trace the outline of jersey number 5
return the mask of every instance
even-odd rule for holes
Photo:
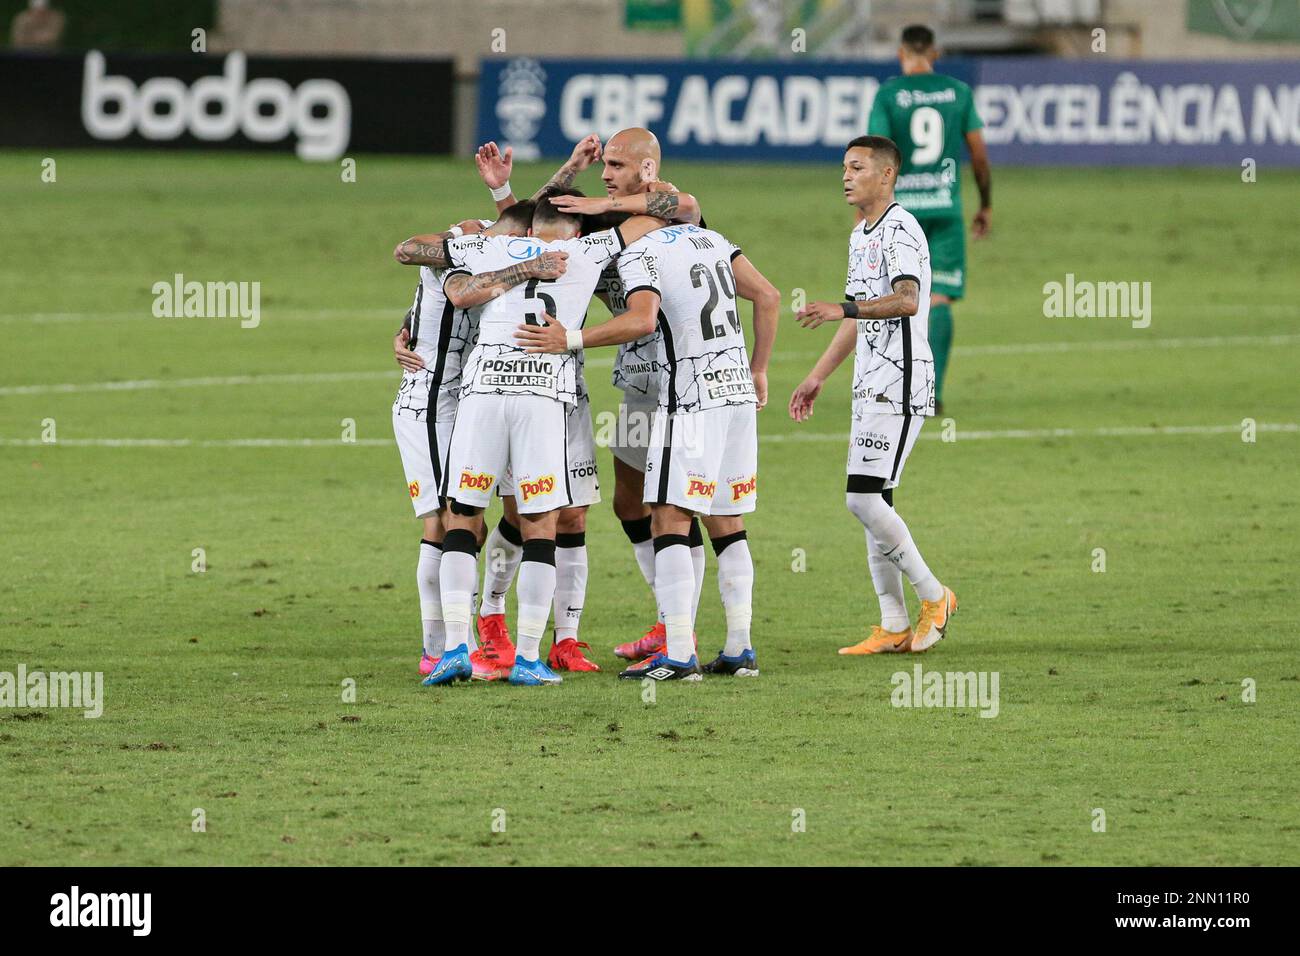
[[[715,267],[718,281],[715,285],[713,275],[705,265],[697,263],[691,267],[690,274],[691,283],[694,288],[702,288],[707,284],[709,295],[707,302],[700,312],[700,318],[703,337],[705,341],[727,334],[727,329],[721,325],[713,325],[713,313],[719,302],[719,284],[723,294],[733,304],[732,308],[725,310],[725,315],[733,331],[739,333],[741,329],[740,321],[734,307],[735,293],[734,279],[728,260],[718,260]]]
[[[540,308],[524,312],[524,320],[526,325],[543,326],[542,318],[543,314],[549,314],[558,321],[557,309],[553,298],[544,292],[537,292],[538,282],[554,280],[541,280],[534,278],[527,282],[525,290],[525,300],[533,299],[540,303]]]

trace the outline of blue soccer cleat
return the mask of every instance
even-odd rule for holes
[[[757,667],[755,653],[752,648],[746,648],[739,656],[729,657],[720,652],[714,660],[702,666],[703,671],[708,674],[713,674],[744,677],[758,676],[759,672]]]
[[[469,680],[473,673],[473,669],[467,644],[463,644],[455,648],[445,651],[435,667],[421,682],[422,686],[435,686],[450,683],[459,680]]]
[[[515,661],[508,678],[510,684],[535,686],[561,684],[563,679],[539,659],[530,661],[517,655]]]
[[[668,658],[666,652],[661,652],[643,661],[626,669],[619,674],[620,679],[637,679],[650,678],[657,681],[680,680],[693,682],[702,680],[702,674],[697,657],[694,653],[686,662],[675,661]]]

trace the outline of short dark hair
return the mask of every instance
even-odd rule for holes
[[[582,232],[583,217],[564,212],[548,201],[553,197],[564,196],[584,197],[585,193],[573,188],[550,187],[543,191],[537,202],[532,219],[532,228],[535,233],[539,228],[569,225]]]
[[[901,44],[906,47],[912,52],[920,54],[930,51],[935,46],[935,32],[925,25],[914,24],[904,28],[901,35]]]
[[[846,150],[854,148],[866,148],[871,150],[875,153],[882,153],[897,172],[901,167],[901,152],[893,140],[886,137],[873,135],[863,135],[855,138],[848,143]]]
[[[601,231],[614,228],[631,218],[631,213],[612,211],[603,213],[587,215],[583,216],[582,234],[589,235]]]
[[[526,231],[531,225],[536,205],[535,201],[531,199],[518,201],[499,213],[496,223]]]

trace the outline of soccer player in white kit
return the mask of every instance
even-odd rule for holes
[[[403,346],[420,360],[404,371],[392,412],[394,431],[412,504],[424,527],[417,566],[417,588],[420,600],[423,632],[422,676],[431,672],[442,652],[444,636],[438,580],[443,538],[442,513],[446,503],[439,493],[450,433],[458,405],[462,364],[477,337],[480,306],[514,284],[534,278],[554,278],[563,274],[565,257],[557,252],[526,261],[450,289],[448,270],[422,266],[414,300],[404,325]],[[470,219],[453,228],[448,235],[486,230],[486,234],[523,236],[530,226],[534,203],[525,201],[504,210],[495,222]]]
[[[757,496],[757,409],[766,401],[766,371],[776,333],[779,296],[736,247],[719,233],[691,224],[667,226],[628,246],[617,263],[627,296],[627,312],[572,339],[555,328],[521,327],[517,339],[534,353],[631,342],[658,325],[662,335],[658,358],[659,398],[647,454],[643,499],[651,507],[655,557],[655,593],[666,622],[666,648],[619,674],[622,678],[698,681],[702,674],[693,644],[695,577],[687,532],[694,514],[702,515],[717,554],[719,586],[728,622],[727,646],[707,668],[710,673],[749,676],[758,674],[750,638],[753,572],[742,516],[754,510]],[[739,275],[756,276],[766,293],[754,310],[754,356],[749,358],[736,301]]]
[[[441,260],[480,276],[549,251],[568,253],[565,275],[555,280],[525,282],[493,300],[482,311],[478,341],[463,370],[462,392],[441,489],[450,506],[440,579],[447,649],[424,683],[427,687],[472,677],[469,655],[470,601],[476,578],[478,541],[474,531],[498,481],[508,472],[515,488],[524,544],[518,579],[517,650],[508,680],[517,685],[559,684],[561,678],[539,659],[540,641],[550,615],[556,583],[555,538],[558,511],[573,504],[566,432],[570,426],[591,429],[590,418],[575,422],[569,413],[579,397],[575,356],[530,356],[512,338],[519,323],[542,324],[548,314],[567,329],[581,330],[588,303],[603,266],[626,246],[663,223],[643,216],[614,229],[580,237],[581,220],[542,200],[534,214],[529,238],[470,236],[445,242]]]
[[[942,639],[958,603],[955,594],[934,576],[918,550],[904,521],[893,509],[893,493],[925,418],[934,414],[934,366],[927,338],[932,271],[927,240],[915,217],[893,199],[901,158],[897,146],[885,136],[863,136],[850,141],[844,157],[844,198],[862,214],[850,237],[845,303],[812,302],[799,313],[799,322],[810,329],[828,321],[844,321],[806,379],[794,391],[788,408],[794,421],[807,421],[825,381],[850,353],[855,354],[846,505],[865,527],[869,568],[881,607],[881,621],[863,641],[840,650],[841,654],[923,652]],[[915,628],[910,626],[901,582],[906,575],[922,603]]]

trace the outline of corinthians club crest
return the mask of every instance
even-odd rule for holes
[[[546,111],[545,93],[546,89],[546,74],[540,63],[530,58],[516,58],[507,64],[500,75],[496,111],[506,143],[512,146],[516,158],[527,160],[538,158],[539,152],[535,139]]]
[[[1234,35],[1240,39],[1247,39],[1254,35],[1268,19],[1273,7],[1273,0],[1213,0],[1213,7],[1221,23]]]

